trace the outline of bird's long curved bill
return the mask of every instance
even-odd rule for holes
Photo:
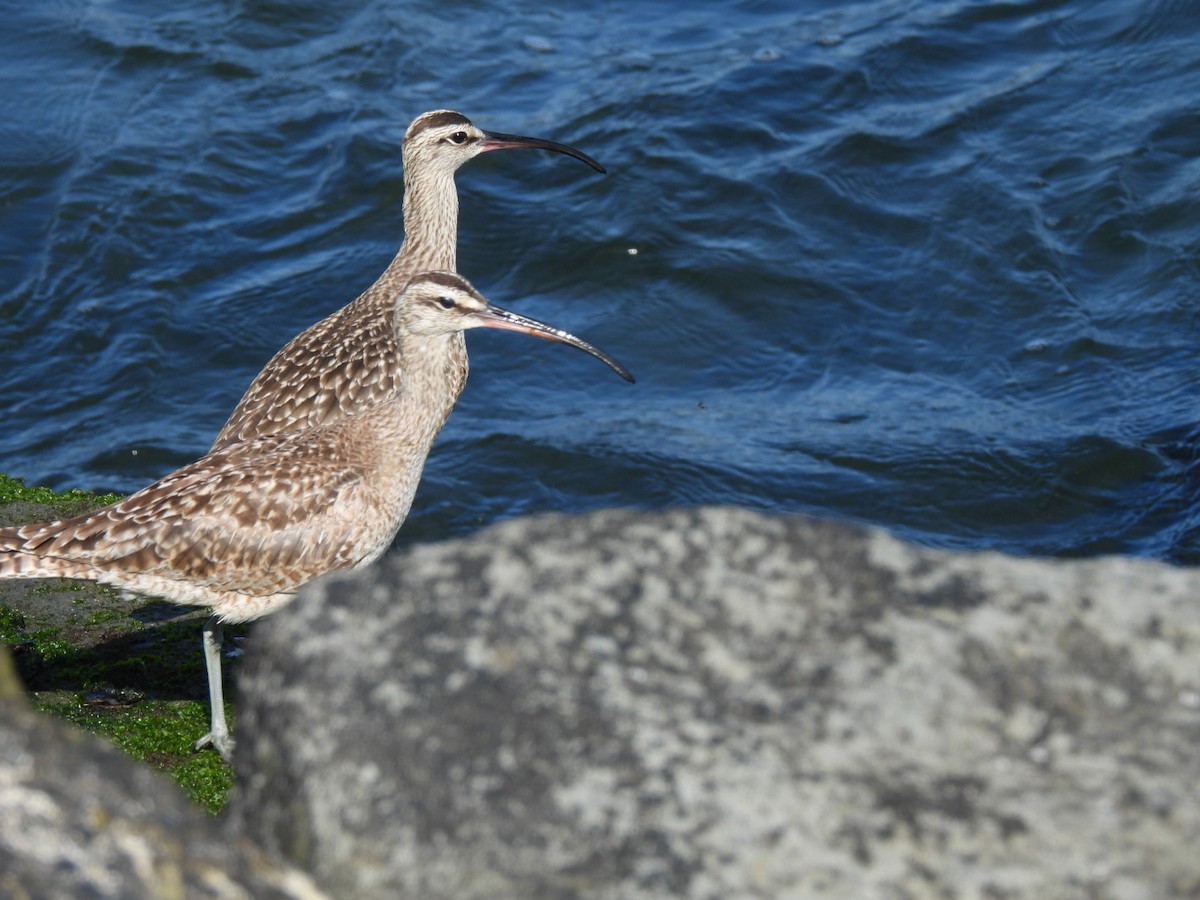
[[[499,307],[489,304],[486,310],[477,314],[477,321],[480,326],[523,333],[575,347],[599,359],[610,367],[631,384],[636,380],[627,369],[610,356],[596,347],[569,333],[539,321],[521,316]]]
[[[536,148],[549,150],[570,156],[583,162],[601,174],[606,174],[606,168],[584,153],[568,145],[544,139],[494,132],[484,131],[485,138],[482,144],[482,151],[486,152],[495,150],[508,149]]]

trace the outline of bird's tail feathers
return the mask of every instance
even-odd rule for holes
[[[91,566],[75,561],[52,557],[41,557],[31,553],[18,550],[10,550],[0,546],[0,578],[10,578],[14,579],[64,577],[87,578],[92,570]]]

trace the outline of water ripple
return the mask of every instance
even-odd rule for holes
[[[1195,452],[1200,165],[1198,26],[1187,3],[1035,0],[931,3],[911,1],[665,7],[662,16],[597,4],[458,8],[437,4],[243,2],[159,7],[34,5],[11,12],[11,51],[0,66],[0,196],[7,226],[0,234],[0,393],[5,397],[4,469],[37,482],[130,490],[202,452],[257,368],[289,337],[354,297],[383,269],[401,239],[399,142],[407,121],[425,108],[460,107],[484,127],[569,140],[610,166],[607,178],[546,154],[490,154],[461,171],[461,267],[495,301],[573,330],[615,354],[640,378],[630,389],[585,357],[509,335],[471,335],[472,380],[429,464],[409,533],[436,537],[524,511],[717,502],[878,522],[930,543],[1041,553],[1135,552],[1194,562],[1200,549]]]

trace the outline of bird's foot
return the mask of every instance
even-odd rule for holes
[[[228,730],[221,732],[211,731],[198,739],[194,745],[194,750],[199,750],[207,746],[212,746],[226,763],[231,763],[235,742]]]

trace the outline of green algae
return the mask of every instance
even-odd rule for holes
[[[32,487],[26,486],[24,480],[0,473],[0,506],[16,503],[32,503],[41,504],[61,510],[61,515],[73,515],[120,500],[122,496],[114,493],[96,494],[78,489],[70,489],[63,491],[55,491],[50,488],[38,486]]]
[[[51,697],[34,705],[43,711],[60,717],[90,732],[107,738],[132,757],[172,777],[195,802],[214,815],[223,808],[233,781],[232,771],[214,751],[193,751],[195,739],[208,731],[209,713],[206,703],[191,701],[134,700],[126,709],[120,709],[121,700],[99,704],[91,697],[82,695],[73,699],[62,700]]]

